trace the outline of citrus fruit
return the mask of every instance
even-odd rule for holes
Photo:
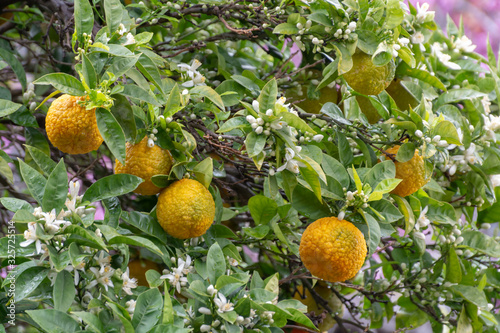
[[[299,249],[301,259],[306,268],[315,276],[324,280],[332,282],[344,281],[353,278],[361,268],[364,262],[367,252],[366,243],[363,235],[360,230],[351,223],[345,220],[339,220],[335,217],[325,217],[317,220],[307,227],[302,236]]]
[[[409,109],[410,107],[414,108],[418,106],[419,102],[401,83],[401,79],[394,79],[388,87],[387,86],[386,92],[392,97],[396,104],[399,109],[404,111]]]
[[[307,306],[307,312],[309,313],[313,312],[313,316],[320,316],[325,310],[322,306],[318,304],[309,290],[301,285],[299,285],[296,292],[293,297],[301,302]],[[331,289],[325,283],[320,281],[313,287],[314,291],[318,293],[324,300],[328,302],[328,306],[331,311],[336,312],[342,309],[343,304],[340,300]],[[334,326],[336,322],[334,318],[328,313],[321,323],[319,323],[318,328],[321,331],[327,331]]]
[[[429,182],[430,178],[426,177],[425,166],[423,158],[419,155],[418,150],[416,150],[413,158],[406,162],[395,161],[396,178],[403,180],[398,185],[391,193],[404,197],[412,194]],[[387,149],[385,152],[396,155],[400,147],[399,145]]]
[[[46,119],[46,129],[49,140],[53,145],[64,153],[75,154],[83,154],[98,149],[103,141],[98,129],[95,113],[95,109],[88,110],[83,106],[81,106],[76,102],[85,100],[85,97],[78,97],[65,94],[56,99],[49,108]]]
[[[395,65],[392,60],[387,64],[383,66],[376,66],[372,61],[371,56],[358,50],[352,55],[353,65],[350,71],[342,75],[351,88],[360,93],[366,95],[377,95],[388,87],[394,77],[395,71]]]
[[[308,93],[308,85],[302,85],[297,88],[293,90],[288,94],[292,101],[297,100],[301,100],[301,102],[294,104],[306,112],[310,113],[319,114],[321,109],[324,104],[328,102],[337,103],[338,99],[338,91],[335,86],[333,87],[325,87],[316,92],[314,92],[312,98],[309,98]],[[300,90],[300,93],[297,93],[297,90]]]
[[[157,211],[157,217],[159,223],[167,233],[176,238],[183,239],[198,237],[204,234],[213,222],[215,215],[215,204],[212,196],[205,186],[197,181],[189,179],[183,179],[175,182],[161,192],[158,198]]]
[[[161,273],[161,269],[159,264],[150,260],[142,259],[135,259],[130,261],[128,265],[129,269],[129,276],[132,278],[136,278],[139,286],[144,286],[149,287],[146,277],[146,272],[149,270],[155,270]]]
[[[373,124],[377,122],[381,119],[381,117],[377,110],[372,104],[369,98],[362,96],[357,95],[356,98],[357,101],[360,109],[366,117],[369,123]]]
[[[170,152],[155,145],[152,147],[148,147],[147,143],[148,139],[146,135],[138,144],[126,143],[126,152],[125,165],[121,164],[117,159],[115,162],[115,174],[125,173],[135,175],[145,180],[133,191],[136,193],[146,195],[154,195],[160,192],[161,188],[157,187],[151,180],[151,177],[160,174],[169,174],[172,167],[173,161]]]

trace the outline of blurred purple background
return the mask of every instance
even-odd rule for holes
[[[425,2],[429,3],[431,10],[436,12],[435,18],[437,23],[444,29],[446,28],[446,15],[449,14],[458,27],[460,20],[460,16],[463,16],[465,35],[470,38],[477,47],[475,51],[486,56],[486,41],[489,33],[490,42],[496,56],[498,53],[500,38],[500,0],[437,0],[419,1],[412,0],[410,1],[415,7],[418,1],[422,4]]]

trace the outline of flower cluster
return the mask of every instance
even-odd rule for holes
[[[181,288],[187,286],[188,281],[187,278],[187,274],[193,270],[191,257],[188,254],[185,261],[179,257],[177,260],[177,267],[170,270],[164,270],[162,275],[159,279],[167,279],[170,285],[174,287],[179,294],[181,292]],[[173,263],[175,263],[175,259],[173,256],[171,259]]]
[[[266,116],[271,117],[278,116],[278,118],[267,123],[261,116],[256,118],[252,115],[247,115],[246,119],[251,125],[252,129],[258,134],[263,134],[267,136],[271,135],[271,130],[279,130],[288,125],[285,121],[282,121],[280,116],[276,114],[275,115],[275,111],[269,108],[266,112]],[[252,106],[255,112],[259,113],[259,103],[256,99],[252,102]],[[287,108],[288,108],[289,104],[284,105],[286,98],[282,97],[275,103]],[[289,110],[289,112],[293,112],[293,110]]]

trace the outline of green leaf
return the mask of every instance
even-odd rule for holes
[[[241,85],[245,88],[249,90],[254,94],[260,93],[259,92],[259,87],[255,82],[248,78],[244,76],[238,75],[235,75],[231,76],[232,79]]]
[[[94,16],[91,5],[90,6],[89,0],[74,0],[74,11],[75,29],[75,33],[77,37],[77,40],[81,43],[80,47],[83,47],[83,33],[87,33],[86,34],[91,36],[94,23]]]
[[[274,78],[265,84],[258,98],[259,106],[259,111],[265,114],[268,109],[274,110],[277,97],[278,93],[277,82]]]
[[[466,311],[465,306],[463,306],[462,309],[461,313],[458,320],[457,327],[457,333],[473,333],[474,331],[473,327],[469,318]]]
[[[409,298],[405,297],[400,297],[398,300],[398,304],[400,308],[396,315],[396,329],[399,329],[411,327],[414,329],[423,325],[429,320],[427,314],[423,311],[418,308]]]
[[[249,134],[248,134],[245,140],[245,144],[247,151],[249,157],[254,157],[260,154],[263,150],[265,146],[267,137],[264,135],[260,134],[260,135],[253,131]]]
[[[26,201],[20,199],[7,197],[3,197],[5,198],[0,198],[0,203],[2,203],[6,209],[12,212],[15,212],[22,209],[25,210],[29,211],[31,214],[33,211],[33,207]]]
[[[379,200],[383,198],[383,194],[389,193],[390,192],[397,187],[397,185],[403,180],[395,178],[391,178],[389,179],[385,179],[380,182],[373,191],[370,195],[368,201],[374,201]]]
[[[293,189],[292,196],[292,207],[296,209],[300,213],[312,219],[319,219],[319,218],[331,216],[331,212],[326,203],[321,203],[313,192],[309,190],[302,186],[298,185]]]
[[[310,127],[304,120],[297,116],[291,113],[287,112],[282,112],[278,114],[289,126],[294,127],[298,130],[300,130],[305,133],[306,132],[308,132],[312,134],[316,134],[317,132]]]
[[[323,154],[323,158],[321,164],[322,168],[327,176],[329,176],[335,179],[344,187],[348,188],[350,183],[350,177],[347,171],[343,165],[339,161],[327,154]]]
[[[64,230],[64,234],[74,234],[84,238],[85,239],[89,241],[93,244],[95,248],[103,250],[106,250],[106,245],[102,239],[95,234],[96,233],[75,224],[67,226]]]
[[[45,85],[52,85],[56,89],[63,93],[68,94],[74,96],[85,96],[86,92],[84,86],[79,80],[72,76],[64,73],[51,73],[45,75],[38,79],[33,82],[34,84]]]
[[[28,189],[35,200],[40,204],[42,203],[43,194],[47,181],[40,173],[19,159],[20,170],[23,179]]]
[[[35,147],[29,145],[25,145],[25,146],[33,159],[43,172],[48,176],[52,173],[57,164],[57,163],[52,160],[48,155],[39,149]]]
[[[269,198],[262,195],[257,195],[250,198],[248,202],[248,207],[250,211],[252,217],[257,225],[263,224],[267,224],[276,216],[278,207],[276,202]]]
[[[111,112],[107,110],[102,108],[98,108],[95,112],[99,131],[111,152],[120,163],[125,164],[126,148],[126,144],[125,135],[123,130],[118,122]]]
[[[363,182],[369,184],[374,189],[382,180],[387,179],[395,178],[396,172],[395,166],[393,162],[389,160],[377,164],[367,172],[363,178]]]
[[[119,0],[104,0],[104,8],[109,36],[111,36],[117,31],[120,24],[122,20],[123,11],[123,7]]]
[[[119,94],[111,96],[115,99],[114,104],[111,108],[110,111],[119,124],[124,133],[126,140],[130,142],[135,141],[136,135],[136,124],[134,115],[132,107],[129,101],[123,96]]]
[[[68,178],[63,158],[62,158],[50,175],[47,181],[45,186],[44,191],[42,202],[42,207],[45,212],[49,212],[53,209],[55,209],[57,214],[63,209],[67,198],[68,190]]]
[[[442,94],[438,98],[435,103],[435,107],[439,107],[444,104],[450,104],[466,100],[471,100],[477,98],[483,98],[487,94],[471,89],[454,89]]]
[[[2,157],[0,157],[0,175],[4,176],[8,181],[9,182],[12,184],[14,183],[14,179],[13,172],[7,161]]]
[[[150,91],[145,90],[142,88],[134,84],[128,84],[123,86],[123,90],[121,94],[129,97],[135,99],[157,106],[161,106],[161,105]]]
[[[121,322],[125,333],[135,333],[134,327],[133,326],[130,320],[130,316],[126,310],[122,307],[115,303],[110,301],[109,300],[106,304],[113,312],[113,313],[117,315]]]
[[[66,312],[70,307],[74,300],[76,294],[76,290],[74,284],[74,279],[70,273],[65,270],[61,270],[57,275],[55,281],[53,290],[53,294],[54,308],[63,312]]]
[[[136,65],[139,70],[149,81],[153,83],[156,88],[163,94],[163,91],[161,79],[161,75],[158,69],[153,60],[144,54],[142,54],[139,59]]]
[[[215,104],[219,109],[224,110],[225,110],[224,105],[224,104],[221,97],[215,90],[208,86],[196,86],[190,90],[190,93],[195,95],[199,95],[207,98]]]
[[[500,257],[500,244],[491,237],[486,235],[479,231],[468,230],[461,233],[464,240],[460,245],[469,247],[487,255],[498,258]]]
[[[108,70],[109,71],[115,75],[115,77],[119,77],[123,75],[129,71],[137,62],[139,58],[139,54],[134,56],[116,56],[111,60],[111,64]]]
[[[354,158],[352,150],[346,137],[343,133],[337,132],[338,144],[338,146],[340,161],[345,167],[350,166]]]
[[[387,2],[386,17],[384,24],[384,28],[387,29],[392,29],[400,25],[404,18],[404,12],[400,4],[400,0],[388,0]]]
[[[214,243],[209,249],[207,256],[207,271],[209,282],[214,285],[215,285],[219,277],[225,274],[226,267],[226,263],[223,252],[220,247],[218,243]]]
[[[159,247],[153,242],[145,237],[137,236],[122,235],[115,231],[115,229],[110,227],[106,225],[101,225],[100,228],[104,235],[107,239],[109,245],[118,244],[126,244],[136,246],[143,247],[156,254],[163,257],[163,253]]]
[[[370,258],[377,248],[381,238],[381,232],[380,227],[378,223],[373,216],[370,215],[359,209],[359,213],[363,216],[368,228],[368,236],[367,243],[369,251],[368,252],[367,257]],[[364,226],[359,226],[362,227]]]
[[[97,86],[97,76],[94,67],[89,59],[85,53],[82,53],[82,74],[85,82],[88,86],[91,89],[95,89]]]
[[[124,221],[137,228],[149,235],[157,238],[161,241],[166,244],[172,242],[172,240],[155,219],[150,215],[135,211],[129,212],[123,212],[121,217]]]
[[[443,120],[436,125],[432,132],[434,137],[434,135],[440,135],[441,139],[445,140],[450,144],[462,145],[456,128],[450,121],[444,120]]]
[[[451,290],[460,295],[466,300],[483,309],[487,307],[488,302],[483,291],[480,291],[477,287],[466,285],[454,285],[450,287]]]
[[[454,247],[450,247],[450,252],[449,250],[447,258],[446,275],[446,280],[452,283],[459,283],[462,279],[462,271],[460,261],[457,255]]]
[[[26,269],[16,276],[15,285],[16,283],[16,292],[14,296],[14,302],[17,303],[24,299],[32,293],[42,282],[47,276],[49,272],[49,269],[44,267],[38,266],[34,266]]]
[[[142,293],[138,296],[136,306],[132,320],[133,325],[136,333],[145,333],[150,331],[157,323],[162,312],[163,302],[162,296],[160,292],[157,288],[153,288],[146,291]]]
[[[275,34],[279,34],[290,35],[297,34],[299,30],[298,29],[295,24],[289,23],[281,23],[274,28],[273,33]]]
[[[208,188],[210,186],[213,176],[213,161],[211,157],[208,157],[196,165],[193,169],[193,171],[198,181]]]
[[[406,143],[404,143],[399,149],[396,155],[396,160],[402,163],[404,163],[410,160],[414,157],[415,151],[416,148],[414,143],[410,142]]]
[[[413,229],[415,225],[415,217],[412,209],[410,205],[406,199],[398,196],[396,195],[392,195],[392,196],[397,204],[401,213],[403,214],[405,221],[405,235],[408,235]]]
[[[418,79],[435,87],[444,91],[446,91],[446,87],[444,85],[437,77],[432,75],[428,72],[420,69],[412,68],[407,64],[405,62],[401,62],[397,68],[396,73],[397,77],[409,76]]]
[[[75,332],[80,331],[79,324],[69,315],[61,311],[53,309],[45,309],[41,310],[29,310],[25,312],[46,332],[49,333],[71,333]]]
[[[104,326],[100,319],[95,315],[89,312],[79,311],[75,312],[72,312],[72,314],[83,320],[88,326],[89,324],[89,328],[98,333],[104,333],[105,331]]]
[[[13,113],[23,106],[22,104],[15,103],[8,100],[2,99],[0,99],[0,117],[3,117]]]
[[[0,58],[2,58],[11,68],[17,77],[22,86],[23,90],[26,90],[27,83],[26,78],[26,74],[24,68],[22,64],[15,56],[15,55],[4,48],[0,48]],[[2,24],[5,23],[2,20]],[[0,112],[0,117],[1,115],[1,110]],[[0,110],[2,109],[0,106]]]
[[[221,133],[228,132],[234,129],[246,127],[250,126],[250,125],[247,120],[243,117],[233,117],[224,122],[217,132],[217,133]]]
[[[168,281],[164,280],[164,298],[162,316],[162,324],[166,324],[165,325],[174,323],[174,310],[172,305],[172,301],[170,295],[168,291],[168,287],[167,282]]]

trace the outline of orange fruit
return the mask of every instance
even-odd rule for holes
[[[366,243],[363,235],[360,230],[351,223],[345,220],[339,220],[335,217],[325,217],[317,220],[307,227],[302,236],[299,249],[301,259],[306,268],[315,276],[326,281],[335,282],[343,281],[354,278],[363,265],[367,251]]]

